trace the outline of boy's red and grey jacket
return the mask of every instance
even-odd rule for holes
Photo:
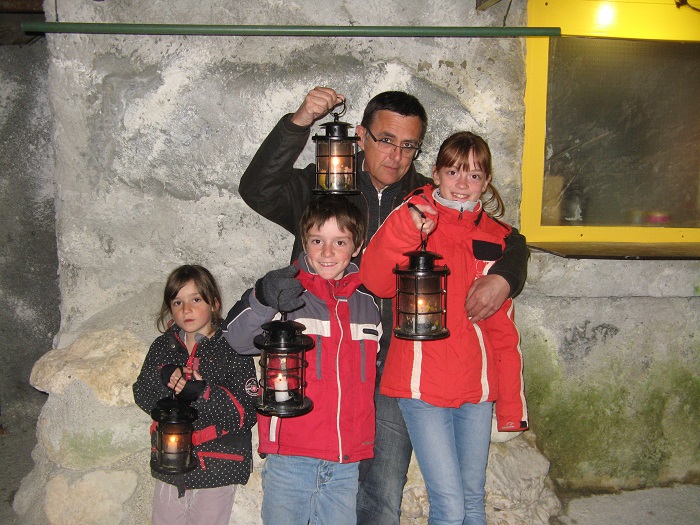
[[[523,430],[527,428],[527,412],[524,395],[519,335],[514,323],[512,299],[508,299],[496,314],[475,324],[466,317],[465,304],[467,293],[475,279],[487,274],[490,267],[501,256],[510,227],[488,216],[479,204],[474,212],[450,209],[435,201],[431,184],[412,193],[405,203],[394,211],[371,240],[363,256],[360,275],[365,285],[379,297],[394,297],[396,290],[394,267],[407,267],[408,259],[402,254],[420,248],[420,234],[412,221],[407,203],[429,203],[438,211],[436,229],[427,237],[427,250],[442,255],[435,265],[447,265],[450,271],[447,281],[447,326],[451,334],[447,339],[431,341],[413,341],[392,337],[380,389],[382,394],[392,397],[420,399],[435,406],[458,407],[467,402],[495,401],[499,430]]]
[[[313,409],[307,415],[289,418],[281,418],[258,415],[259,453],[264,454],[297,455],[344,463],[354,462],[373,457],[375,428],[373,395],[375,386],[376,360],[381,329],[379,312],[371,294],[361,288],[356,265],[351,262],[342,278],[336,281],[323,279],[309,269],[303,253],[297,263],[301,270],[297,276],[305,288],[302,297],[306,303],[303,307],[287,314],[287,319],[302,323],[306,327],[303,333],[315,339],[315,346],[305,353],[308,364],[306,371],[307,386],[306,394],[313,402]],[[246,354],[256,354],[260,351],[253,346],[253,338],[262,332],[261,325],[278,316],[276,310],[261,304],[255,297],[253,289],[246,291],[229,313],[225,325],[225,336],[235,351]]]
[[[187,474],[169,475],[152,471],[153,477],[177,487],[181,497],[186,489],[208,488],[247,483],[252,467],[251,430],[256,421],[255,403],[257,394],[257,384],[253,357],[239,355],[230,348],[220,329],[209,339],[198,334],[195,349],[189,355],[179,333],[180,328],[173,324],[166,332],[155,340],[149,350],[139,375],[133,386],[134,399],[139,407],[149,414],[159,400],[172,394],[161,378],[161,370],[169,365],[186,366],[199,371],[206,383],[202,392],[191,405],[197,410],[198,417],[194,424],[193,447],[197,468]],[[151,426],[152,455],[155,455],[155,421]]]

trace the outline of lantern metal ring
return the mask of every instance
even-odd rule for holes
[[[345,101],[342,101],[342,111],[330,113],[334,116],[334,121],[321,124],[321,127],[325,129],[325,135],[316,135],[311,138],[316,144],[316,184],[313,193],[318,194],[328,193],[333,194],[358,194],[357,183],[357,168],[356,164],[358,135],[349,136],[350,123],[338,121],[340,117],[345,114],[346,108]]]

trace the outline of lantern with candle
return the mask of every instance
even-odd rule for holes
[[[151,412],[151,416],[156,423],[156,454],[151,460],[151,469],[164,474],[183,474],[196,468],[196,463],[192,451],[192,446],[193,423],[198,417],[197,411],[188,402],[170,397],[165,397],[158,401],[155,408]]]
[[[435,340],[449,337],[449,331],[446,327],[446,302],[447,276],[450,272],[446,265],[441,268],[435,268],[435,261],[442,258],[440,254],[426,251],[424,240],[420,250],[406,253],[409,263],[407,268],[401,268],[397,265],[394,271],[396,275],[396,311],[394,333],[397,338],[415,340]]]
[[[350,123],[338,121],[347,109],[343,100],[341,112],[331,112],[335,120],[320,125],[325,129],[325,135],[316,135],[311,138],[316,144],[316,185],[312,193],[323,194],[358,194],[357,184],[356,160],[358,136],[349,136]]]
[[[305,328],[303,324],[293,321],[287,321],[285,312],[281,320],[268,322],[262,325],[263,333],[254,338],[254,345],[261,350],[260,365],[261,369],[260,390],[257,411],[266,416],[293,417],[305,414],[312,410],[314,404],[305,394],[306,383],[305,376],[307,364],[304,352],[314,346],[314,339],[302,333]]]

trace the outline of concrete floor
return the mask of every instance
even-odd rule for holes
[[[700,485],[678,485],[668,488],[657,488],[627,492],[615,495],[600,495],[576,498],[566,502],[563,514],[552,519],[552,525],[700,525]],[[46,396],[38,392],[20,406],[15,406],[3,412],[0,423],[0,525],[15,525],[18,519],[12,508],[12,500],[20,485],[22,478],[33,469],[31,453],[36,443],[35,431],[36,421]]]
[[[565,514],[556,518],[553,525],[700,525],[700,485],[676,485],[668,488],[656,488],[626,492],[614,495],[599,495],[574,499],[566,505]]]

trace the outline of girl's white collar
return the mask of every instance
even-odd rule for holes
[[[481,200],[475,201],[460,202],[458,201],[448,200],[444,198],[440,195],[439,187],[433,191],[433,196],[437,202],[446,207],[452,209],[459,211],[460,213],[465,211],[472,212],[476,210],[477,206],[481,204]]]

